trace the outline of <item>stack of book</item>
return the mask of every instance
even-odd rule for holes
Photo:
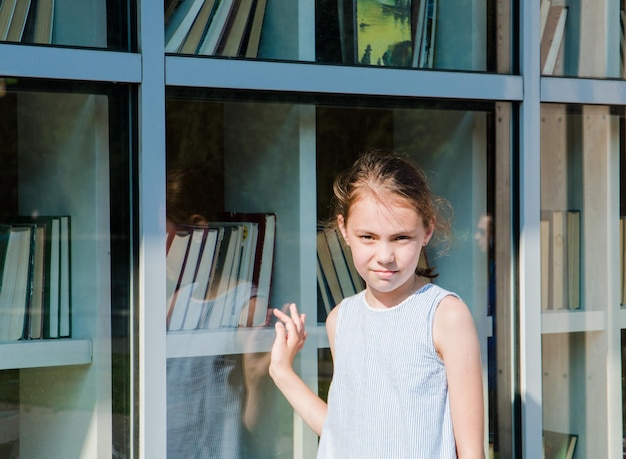
[[[240,56],[250,58],[256,58],[259,46],[267,0],[165,0],[165,52],[170,53],[195,54],[207,55]]]
[[[222,221],[197,226],[181,225],[167,235],[167,270],[168,274],[167,291],[167,331],[194,330],[257,326],[266,325],[273,262],[276,225],[276,215],[271,213],[226,213],[221,216]]]
[[[48,44],[52,43],[52,31],[54,7],[54,0],[3,0],[0,6],[0,41],[38,43]]]
[[[25,217],[3,218],[0,227],[0,340],[15,340],[70,337],[71,333],[70,236],[70,216],[65,216],[34,217]]]
[[[542,309],[547,310],[580,309],[581,305],[580,295],[581,241],[580,211],[576,210],[568,211],[546,211],[542,213],[541,226],[541,277]]]
[[[355,294],[362,290],[365,286],[353,263],[350,249],[336,229],[330,228],[319,228],[317,234],[317,268],[318,290],[327,315],[342,299]]]

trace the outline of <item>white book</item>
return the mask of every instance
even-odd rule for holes
[[[70,266],[70,259],[71,255],[70,248],[70,216],[62,216],[60,219],[60,244],[59,248],[60,252],[59,309],[59,337],[69,337],[71,333],[71,289]]]
[[[234,4],[234,0],[220,0],[213,18],[204,38],[201,43],[198,54],[207,55],[215,55],[227,24],[230,15],[233,9]]]
[[[189,330],[198,328],[203,308],[205,303],[214,264],[215,254],[220,230],[216,228],[206,228],[204,232],[204,239],[202,251],[199,257],[198,266],[191,293],[182,329]]]
[[[183,0],[175,9],[170,20],[165,27],[165,52],[170,53],[175,53],[179,51],[205,0]]]
[[[183,265],[181,278],[178,286],[173,298],[168,329],[172,331],[180,330],[183,326],[187,309],[193,289],[193,285],[204,236],[204,230],[199,228],[191,229],[191,239]]]

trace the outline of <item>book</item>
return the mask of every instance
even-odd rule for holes
[[[359,58],[357,44],[357,36],[356,32],[358,19],[355,15],[356,11],[356,0],[337,0],[338,20],[340,39],[340,45],[342,62],[348,64],[354,64],[358,62]]]
[[[264,18],[267,4],[267,0],[255,0],[252,14],[253,14],[252,22],[244,41],[245,45],[245,58],[256,58],[258,54]]]
[[[217,232],[217,237],[214,248],[210,267],[209,268],[209,278],[205,292],[198,291],[198,296],[192,296],[192,302],[196,303],[200,303],[200,316],[196,325],[195,328],[202,329],[206,328],[206,326],[215,302],[211,295],[213,295],[215,291],[215,286],[219,279],[219,269],[223,259],[222,256],[224,238],[225,238],[225,228],[216,228]],[[191,328],[191,323],[189,323],[186,329]],[[201,299],[200,294],[204,294]]]
[[[235,6],[226,25],[223,39],[219,46],[218,54],[225,56],[235,57],[241,55],[243,41],[251,19],[251,11],[253,4],[253,0],[239,0]]]
[[[190,228],[186,230],[190,233],[189,243],[187,245],[184,258],[179,276],[178,285],[169,306],[167,326],[167,330],[178,330],[182,329],[193,289],[193,285],[196,275],[203,242],[204,242],[205,230],[202,228]]]
[[[218,255],[215,273],[215,277],[212,282],[211,289],[209,293],[209,299],[212,303],[203,327],[209,329],[216,329],[221,328],[225,310],[228,303],[228,296],[233,284],[233,273],[237,273],[241,247],[242,232],[239,226],[224,227],[224,236]]]
[[[14,12],[16,6],[17,0],[3,0],[0,4],[0,41],[6,41]]]
[[[542,74],[547,75],[553,74],[558,55],[560,50],[564,34],[568,8],[561,5],[551,5],[547,16],[543,33],[541,40],[541,45],[540,50]]]
[[[18,226],[3,226],[3,231],[7,240],[5,247],[0,295],[0,341],[13,341],[27,338],[29,326],[28,320],[32,291],[32,278],[33,274],[35,235],[34,228],[28,225]]]
[[[240,325],[245,326],[260,326],[266,323],[271,287],[271,282],[273,267],[276,227],[276,214],[269,212],[228,212],[220,215],[220,217],[226,220],[244,222],[252,222],[256,224],[257,236],[257,242],[254,257],[252,276],[252,284],[257,288],[257,296],[254,308],[248,310],[248,315]]]
[[[620,264],[620,295],[621,299],[620,304],[624,305],[626,301],[626,235],[626,217],[622,216],[619,220],[619,230]]]
[[[46,282],[49,289],[48,302],[45,307],[44,316],[43,338],[57,338],[59,335],[59,330],[60,298],[59,294],[61,273],[60,272],[61,267],[60,260],[60,230],[60,218],[50,218],[50,253],[48,266],[49,268],[49,277]]]
[[[17,42],[21,41],[29,11],[31,0],[17,0],[7,34],[6,40],[12,42]]]
[[[33,225],[35,240],[32,268],[32,287],[28,320],[29,326],[27,334],[29,339],[40,339],[43,335],[44,317],[45,287],[44,283],[45,275],[46,227],[42,225]]]
[[[576,445],[577,443],[577,435],[569,434],[546,430],[543,430],[543,459],[573,459]]]
[[[164,15],[165,25],[167,25],[170,19],[172,14],[178,5],[182,0],[164,0]]]
[[[234,0],[220,0],[218,4],[212,20],[200,45],[198,52],[198,54],[207,55],[216,55],[217,53],[218,47],[224,33],[225,28],[232,11],[235,4]]]
[[[319,283],[319,289],[326,288],[327,287],[330,299],[330,303],[328,311],[336,306],[343,298],[343,296],[337,273],[334,266],[331,253],[328,244],[324,230],[322,229],[317,231],[317,257],[319,269],[322,278],[324,282]]]
[[[565,212],[561,211],[553,211],[551,214],[551,256],[550,260],[551,272],[551,282],[552,294],[550,300],[552,309],[566,309],[567,281],[567,232]]]
[[[59,282],[59,337],[71,337],[71,278],[70,274],[71,254],[70,246],[71,234],[71,221],[70,216],[60,216],[59,227],[59,267],[60,265],[59,273],[60,277]]]
[[[25,29],[23,41],[39,44],[52,44],[52,37],[54,14],[54,0],[36,0],[31,6]]]
[[[165,27],[165,52],[170,53],[177,53],[181,47],[195,20],[205,0],[183,0],[177,5],[172,14]]]
[[[384,66],[409,67],[412,62],[411,0],[356,0],[356,10],[354,15],[357,46],[356,46],[359,64]]]
[[[626,11],[622,10],[620,12],[620,44],[621,66],[621,77],[626,79]]]
[[[351,260],[347,259],[343,250],[340,240],[343,237],[334,229],[325,229],[324,233],[331,255],[333,263],[341,289],[342,297],[343,298],[354,295],[357,291],[354,285],[352,278],[351,271],[348,265],[351,264]]]
[[[331,295],[326,278],[323,271],[318,256],[317,270],[316,268],[317,281],[318,295],[319,293],[318,304],[320,300],[323,305],[325,317],[330,313],[330,312],[336,305]]]
[[[190,330],[198,328],[209,289],[210,282],[214,273],[215,263],[215,254],[223,235],[223,228],[210,228],[206,227],[202,229],[203,233],[203,239],[195,276],[183,324],[182,329],[186,330]]]
[[[365,284],[362,278],[356,269],[354,264],[350,247],[340,233],[336,231],[337,238],[339,241],[342,252],[347,265],[355,292],[359,292],[365,288]],[[425,253],[422,249],[419,261],[421,263],[426,263]],[[427,262],[426,265],[421,267],[428,267]]]
[[[420,24],[419,34],[421,32],[420,47],[413,52],[418,54],[418,61],[416,66],[420,68],[434,68],[435,43],[437,6],[437,0],[423,0],[421,3],[425,4],[425,9],[420,13],[423,13],[423,24]]]
[[[426,10],[426,0],[413,0],[411,6],[411,34],[412,42],[411,46],[412,50],[412,67],[419,67],[420,53],[424,33],[424,29]]]
[[[180,285],[189,248],[191,241],[191,232],[185,229],[176,228],[175,231],[168,232],[166,243],[166,294],[167,298],[166,317],[166,327],[168,330],[178,290],[180,289]]]
[[[212,19],[215,8],[216,0],[205,0],[196,18],[195,19],[187,36],[179,51],[181,54],[194,54],[198,52],[198,48],[203,37]]]
[[[540,37],[543,37],[548,16],[551,4],[551,0],[541,0],[540,11]]]
[[[222,319],[222,326],[227,327],[236,327],[241,323],[247,322],[241,317],[249,315],[247,313],[252,295],[254,271],[254,261],[256,252],[258,236],[258,224],[255,222],[239,220],[229,221],[211,222],[210,225],[216,227],[237,227],[240,233],[239,241],[241,246],[237,248],[235,263],[232,270],[226,300],[229,306],[224,312]],[[234,293],[235,297],[231,297]]]
[[[544,211],[542,215],[541,236],[542,252],[541,256],[542,282],[542,309],[579,309],[581,305],[580,293],[581,243],[580,211],[575,210],[567,211]],[[543,250],[547,246],[547,253]]]
[[[580,211],[567,211],[567,273],[568,277],[567,282],[568,289],[567,296],[569,309],[580,309],[581,305],[580,296],[581,242],[580,215]]]
[[[29,339],[57,337],[56,331],[51,337],[49,332],[50,324],[50,308],[54,310],[55,317],[58,317],[59,243],[59,218],[51,216],[13,216],[9,217],[2,217],[2,223],[15,226],[32,225],[35,231],[35,247],[32,296],[30,314]],[[55,323],[56,330],[58,330],[58,319]]]

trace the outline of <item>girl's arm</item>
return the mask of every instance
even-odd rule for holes
[[[437,350],[444,362],[448,381],[451,414],[458,458],[484,458],[484,413],[482,371],[479,342],[472,316],[466,305],[456,297],[448,296],[442,300],[436,311],[433,328],[433,339]]]
[[[279,320],[275,325],[276,337],[272,348],[269,372],[276,385],[282,392],[294,409],[319,437],[327,414],[327,404],[306,385],[293,369],[293,362],[298,351],[302,349],[307,335],[304,325],[305,319],[305,314],[299,314],[295,304],[290,304],[289,309],[289,315],[275,308],[274,313]]]

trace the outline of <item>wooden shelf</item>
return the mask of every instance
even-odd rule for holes
[[[75,365],[91,364],[93,355],[92,348],[92,341],[88,339],[53,339],[49,340],[40,340],[9,342],[4,342],[0,344],[0,370],[23,368],[45,367]]]
[[[582,332],[595,331],[601,331],[606,329],[606,314],[604,311],[564,310],[559,310],[557,311],[543,311],[542,316],[542,321],[541,326],[542,334]]]
[[[273,327],[257,328],[226,329],[220,330],[202,330],[170,332],[167,336],[167,358],[195,357],[199,356],[236,354],[256,352],[270,352],[276,334]],[[324,324],[307,328],[309,335],[307,339],[308,344],[318,347],[328,347],[328,341]]]

